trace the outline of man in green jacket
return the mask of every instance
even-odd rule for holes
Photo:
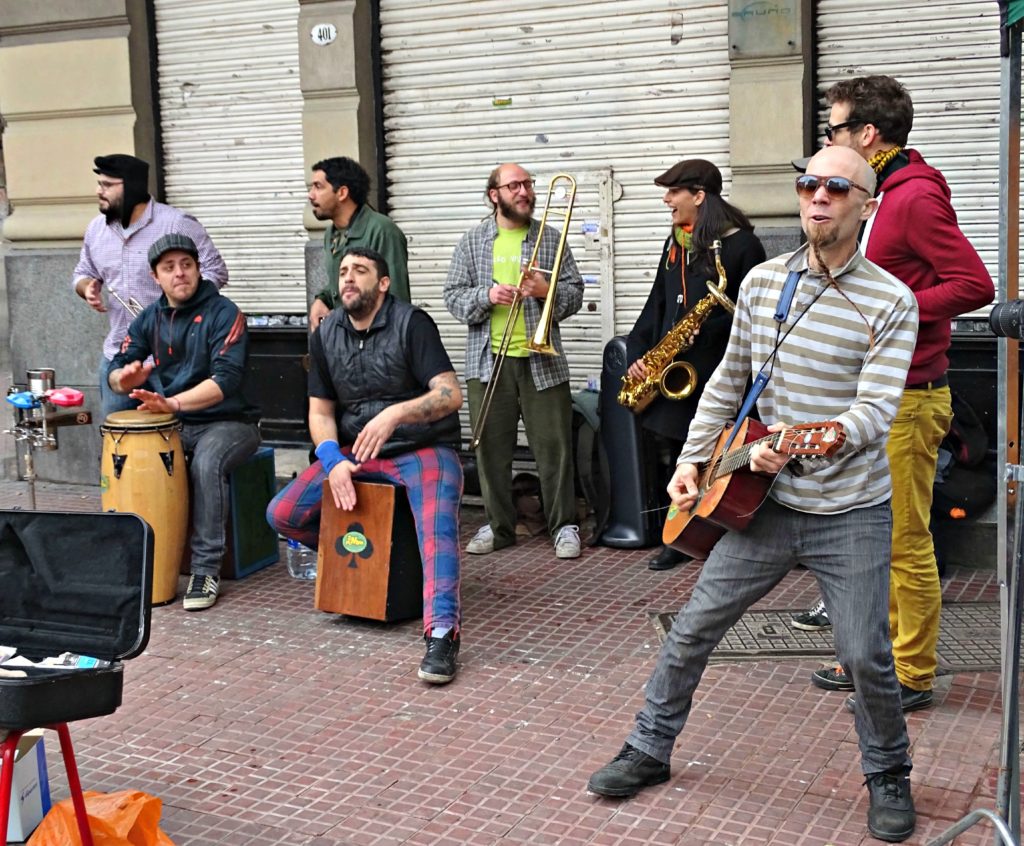
[[[324,238],[325,267],[327,284],[316,296],[309,311],[309,327],[312,332],[338,303],[338,277],[342,255],[354,246],[374,249],[384,257],[390,270],[391,294],[404,302],[411,302],[407,266],[408,257],[406,236],[388,217],[373,210],[367,204],[370,182],[368,174],[356,161],[346,157],[332,157],[313,164],[308,196],[315,218],[329,221]]]

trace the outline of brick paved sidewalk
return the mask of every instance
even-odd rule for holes
[[[616,752],[628,730],[660,642],[648,613],[677,609],[693,587],[697,567],[654,574],[643,565],[649,553],[596,548],[574,561],[555,560],[549,543],[537,538],[487,557],[465,556],[463,582],[464,642],[458,679],[437,689],[416,680],[422,650],[418,621],[388,626],[315,612],[310,584],[292,581],[281,564],[224,587],[221,601],[208,613],[185,613],[179,603],[155,609],[149,649],[127,665],[123,706],[112,716],[71,726],[86,790],[142,789],[164,802],[163,828],[178,846],[509,846],[513,844],[726,846],[851,846],[869,842],[856,736],[841,694],[823,692],[807,684],[816,659],[713,663],[697,695],[689,725],[676,748],[671,781],[624,802],[587,795],[586,778]],[[919,826],[910,843],[925,844],[973,807],[993,808],[998,764],[998,673],[976,672],[940,677],[934,708],[909,715]],[[91,510],[99,503],[95,489],[40,484],[37,505],[54,510]],[[944,589],[948,601],[994,600],[994,571],[963,570]],[[812,577],[802,571],[791,574],[759,608],[804,608],[817,596]],[[55,738],[47,737],[55,799],[67,796]],[[25,485],[0,481],[0,508],[25,505]],[[957,846],[992,844],[992,830],[984,825],[956,839]],[[482,519],[477,509],[464,510],[463,536],[468,539]]]

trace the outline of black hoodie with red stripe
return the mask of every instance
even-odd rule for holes
[[[152,389],[169,397],[180,394],[210,377],[217,383],[224,395],[223,401],[202,410],[182,412],[179,416],[185,423],[199,423],[217,420],[258,420],[259,410],[246,400],[243,389],[247,369],[248,339],[245,316],[232,301],[221,295],[213,283],[202,279],[193,297],[178,308],[170,307],[165,295],[147,307],[133,320],[119,352],[114,358],[113,366],[118,369],[133,361],[143,361],[152,354],[155,365],[150,381]]]

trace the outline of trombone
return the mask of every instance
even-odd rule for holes
[[[571,214],[576,192],[576,181],[571,175],[560,173],[551,178],[535,244],[530,259],[520,276],[520,286],[525,277],[535,272],[543,273],[549,280],[549,288],[538,324],[532,338],[528,338],[526,346],[532,352],[550,355],[559,355],[550,339],[556,288],[567,239]],[[470,449],[475,450],[479,445],[501,369],[513,339],[515,325],[523,306],[524,296],[518,293],[511,304],[498,349],[494,355],[494,362],[472,433]],[[537,263],[549,216],[563,219],[552,267],[548,269],[538,267]]]

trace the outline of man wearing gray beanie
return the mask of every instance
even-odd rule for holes
[[[73,274],[73,289],[94,310],[108,315],[109,327],[99,364],[98,378],[102,421],[112,412],[136,407],[137,403],[110,390],[107,379],[112,358],[119,348],[133,317],[160,296],[161,290],[151,276],[147,257],[150,247],[163,236],[174,233],[188,236],[197,246],[204,277],[220,287],[227,283],[228,272],[223,260],[203,226],[193,217],[171,206],[155,201],[148,191],[149,163],[127,153],[95,157],[93,170],[97,175],[97,195],[100,214],[91,221],[86,229],[79,260]]]

